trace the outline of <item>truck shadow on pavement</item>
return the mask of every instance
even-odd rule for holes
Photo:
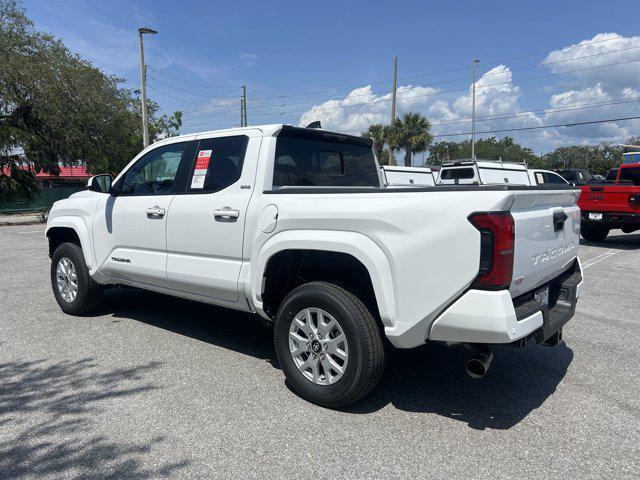
[[[443,345],[429,344],[410,350],[391,350],[386,371],[382,381],[373,393],[347,410],[354,413],[365,413],[375,411],[389,404],[403,411],[433,413],[464,422],[474,429],[509,429],[527,417],[529,413],[542,405],[556,390],[573,358],[573,351],[564,345],[557,347],[540,347],[531,342],[525,348],[493,347],[494,359],[491,368],[483,379],[477,380],[470,378],[465,371],[465,363],[470,356],[469,352],[461,348],[451,349]]]
[[[158,387],[144,382],[145,375],[161,367],[156,363],[105,371],[91,358],[54,362],[48,360],[0,362],[0,479],[55,477],[73,478],[134,479],[172,477],[174,473],[187,465],[187,461],[145,466],[144,457],[165,440],[157,437],[145,442],[117,443],[100,434],[95,419],[105,403],[121,398],[139,396]]]
[[[436,344],[429,344],[413,350],[391,350],[386,371],[380,385],[363,400],[343,410],[349,413],[364,414],[376,411],[389,404],[401,410],[419,413],[434,413],[465,422],[473,429],[507,429],[517,424],[552,395],[565,374],[573,356],[572,350],[563,345],[558,347],[539,347],[533,342],[521,350],[508,347],[494,347],[494,361],[486,377],[481,380],[472,380],[464,371],[465,363],[470,354],[465,349],[452,349]],[[267,361],[278,369],[273,343],[272,331],[261,326],[255,316],[244,313],[132,289],[115,289],[107,292],[102,314],[110,314],[114,319],[127,318],[142,322]]]
[[[580,242],[580,246],[586,246],[605,249],[605,250],[614,249],[636,250],[640,248],[640,233],[625,234],[618,230],[619,231],[614,231],[607,236],[606,240],[602,242],[594,242],[588,241],[581,237]]]

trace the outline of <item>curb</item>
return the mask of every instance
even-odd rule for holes
[[[40,220],[29,220],[21,222],[0,221],[0,227],[9,226],[14,226],[31,225],[40,224],[44,224],[47,222],[38,221]]]

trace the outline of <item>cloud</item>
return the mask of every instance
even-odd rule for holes
[[[131,4],[127,4],[125,13],[120,16],[127,18],[127,25],[115,24],[113,20],[101,14],[84,2],[77,0],[61,0],[54,2],[44,3],[41,7],[44,13],[42,21],[38,23],[37,27],[62,39],[65,45],[73,52],[88,60],[109,74],[114,74],[129,80],[135,86],[139,85],[139,62],[138,27],[142,25],[153,27],[160,23],[157,17],[151,12]],[[181,71],[188,72],[207,81],[227,75],[233,67],[229,65],[217,65],[210,62],[197,61],[190,52],[179,50],[174,47],[163,47],[161,32],[159,36],[144,35],[145,62],[159,69],[178,66]],[[69,22],[70,16],[83,19],[77,22]]]
[[[541,124],[541,119],[519,107],[520,89],[512,83],[512,72],[505,65],[499,65],[484,74],[476,83],[476,113],[478,117],[477,130],[487,130],[512,126],[536,126]],[[303,126],[315,120],[321,120],[324,128],[355,133],[365,130],[371,123],[388,123],[390,116],[390,107],[391,93],[375,94],[371,85],[353,90],[343,99],[332,99],[313,107],[301,116],[299,124]],[[445,93],[433,87],[413,86],[409,85],[398,87],[397,98],[397,111],[399,116],[408,111],[419,111],[432,121],[434,134],[469,133],[472,101],[472,85],[468,84],[468,92],[448,100],[440,96]],[[495,121],[483,120],[483,117],[500,115],[504,116],[518,112],[518,118]],[[458,136],[451,139],[459,140]]]
[[[332,99],[314,106],[300,116],[299,124],[303,126],[319,119],[324,128],[356,133],[365,129],[373,123],[388,123],[390,117],[391,99],[391,93],[379,94],[374,93],[371,84],[354,90],[341,99]],[[397,110],[399,114],[407,111],[420,110],[430,102],[429,97],[436,93],[437,89],[430,87],[426,87],[406,85],[397,88]]]
[[[640,37],[624,37],[615,33],[600,33],[593,37],[549,53],[539,65],[555,76],[527,94],[536,98],[527,100],[512,71],[507,65],[498,65],[482,75],[476,83],[476,132],[534,127],[631,116],[636,116],[640,102],[640,62],[630,62],[640,57]],[[442,136],[435,139],[460,141],[468,137],[471,127],[472,87],[469,82],[462,94],[449,93],[429,87],[405,86],[398,88],[398,109],[400,114],[406,111],[422,112],[432,123],[432,132],[437,135],[464,134],[455,136]],[[390,115],[389,94],[376,94],[370,85],[352,91],[343,98],[332,99],[311,108],[300,117],[301,126],[319,118],[327,129],[357,132],[364,130],[372,123],[387,123]],[[495,133],[498,137],[509,135],[540,153],[549,151],[559,146],[579,143],[622,142],[640,131],[640,120],[626,121],[578,126]],[[535,111],[528,110],[524,104],[540,104]],[[546,101],[548,109],[541,108]],[[493,135],[479,133],[483,137]]]
[[[249,67],[256,65],[258,57],[258,55],[246,53],[242,53],[244,54],[240,54],[240,58],[244,66]]]
[[[570,74],[576,86],[584,88],[598,83],[606,90],[621,89],[627,87],[637,87],[639,83],[638,68],[640,64],[639,58],[640,48],[640,36],[624,37],[614,33],[600,33],[590,39],[586,39],[576,44],[552,52],[540,63],[554,74],[576,70],[581,70]]]

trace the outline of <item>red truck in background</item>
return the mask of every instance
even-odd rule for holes
[[[581,233],[583,238],[589,241],[604,241],[611,229],[620,229],[627,234],[640,229],[640,160],[637,154],[625,154],[625,162],[632,161],[639,163],[624,163],[619,167],[616,179],[612,182],[592,183],[581,187],[581,193],[578,204],[581,210]]]

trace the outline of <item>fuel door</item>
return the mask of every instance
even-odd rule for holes
[[[260,218],[260,230],[264,233],[268,234],[273,232],[277,225],[278,213],[278,209],[276,205],[270,204],[265,207],[262,212]]]

